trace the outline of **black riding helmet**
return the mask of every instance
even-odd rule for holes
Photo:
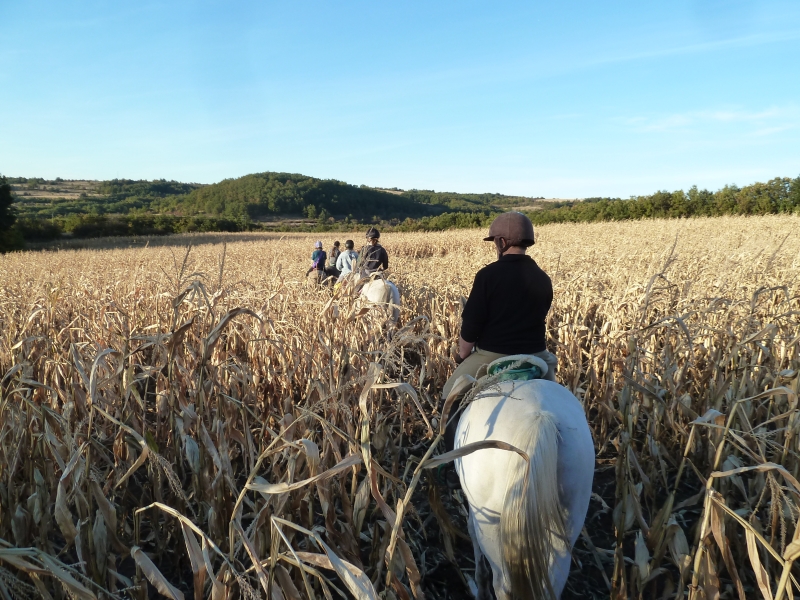
[[[354,241],[352,240],[346,240],[345,244],[345,248],[348,249],[353,249],[354,247]]]
[[[376,228],[372,227],[366,232],[366,238],[369,239],[376,238],[380,239],[380,233]]]

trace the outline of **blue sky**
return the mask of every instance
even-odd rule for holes
[[[708,0],[661,2],[305,2],[117,2],[2,0],[0,4],[0,173],[11,176],[81,178],[160,178],[209,183],[254,172],[285,171],[376,186],[571,198],[601,195],[626,197],[662,189],[710,188],[800,174],[800,2],[748,2]]]

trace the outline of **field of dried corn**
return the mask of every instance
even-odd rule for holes
[[[465,598],[474,569],[461,492],[424,463],[439,452],[440,389],[454,366],[450,356],[459,329],[461,304],[477,269],[494,259],[479,230],[434,234],[386,234],[392,278],[401,289],[404,308],[396,331],[387,330],[375,309],[365,314],[347,294],[303,285],[314,236],[211,235],[162,238],[145,247],[88,249],[0,256],[0,598],[309,598]],[[800,220],[788,216],[540,227],[532,255],[553,278],[555,298],[548,322],[550,348],[559,358],[558,380],[583,401],[598,448],[595,491],[564,598],[785,598],[800,593],[800,572],[791,565],[800,554],[797,391],[800,366]]]

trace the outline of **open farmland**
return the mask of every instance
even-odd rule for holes
[[[455,364],[449,357],[458,334],[460,308],[476,270],[494,259],[479,230],[430,234],[386,234],[385,245],[404,303],[399,330],[388,340],[371,312],[363,316],[349,297],[303,286],[303,277],[315,236],[212,235],[160,238],[147,247],[0,255],[0,598],[156,597],[235,598],[368,597],[369,580],[387,598],[464,598],[473,567],[460,493],[420,466],[439,429],[439,391]],[[800,593],[800,572],[791,565],[800,554],[797,391],[800,366],[800,220],[796,217],[727,218],[539,227],[532,255],[553,278],[555,297],[548,324],[550,349],[559,356],[559,380],[583,401],[594,434],[598,458],[593,498],[565,596],[571,598],[758,598]]]

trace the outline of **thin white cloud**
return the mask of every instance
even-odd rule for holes
[[[784,126],[770,127],[763,128],[753,131],[751,135],[758,137],[765,137],[769,136],[789,130],[798,128],[796,124],[789,124]]]
[[[772,44],[800,39],[800,30],[786,30],[784,31],[771,31],[699,43],[674,45],[647,51],[628,53],[601,55],[585,62],[582,66],[587,67],[611,63],[635,61],[639,60],[677,55],[687,55],[734,48],[756,46],[766,44]]]
[[[780,107],[770,107],[762,110],[724,109],[688,111],[679,113],[645,116],[641,115],[616,119],[623,125],[634,132],[643,133],[702,130],[725,125],[739,127],[739,132],[752,135],[765,136],[796,128],[800,122],[800,108],[796,106],[784,106]]]
[[[508,61],[502,66],[495,64],[473,64],[458,68],[434,70],[425,73],[424,80],[416,83],[427,85],[471,85],[467,82],[478,82],[482,85],[525,79],[535,80],[564,75],[578,71],[586,71],[601,66],[677,56],[683,56],[716,52],[733,49],[775,44],[800,40],[800,30],[793,29],[780,31],[771,30],[757,33],[698,43],[685,43],[681,40],[670,41],[665,39],[658,47],[648,50],[632,51],[615,51],[609,48],[599,51],[595,56],[579,55],[571,55],[565,52],[564,57],[554,60],[549,54],[546,60],[542,60],[537,56],[525,56],[515,61]],[[626,47],[635,44],[625,43]]]

